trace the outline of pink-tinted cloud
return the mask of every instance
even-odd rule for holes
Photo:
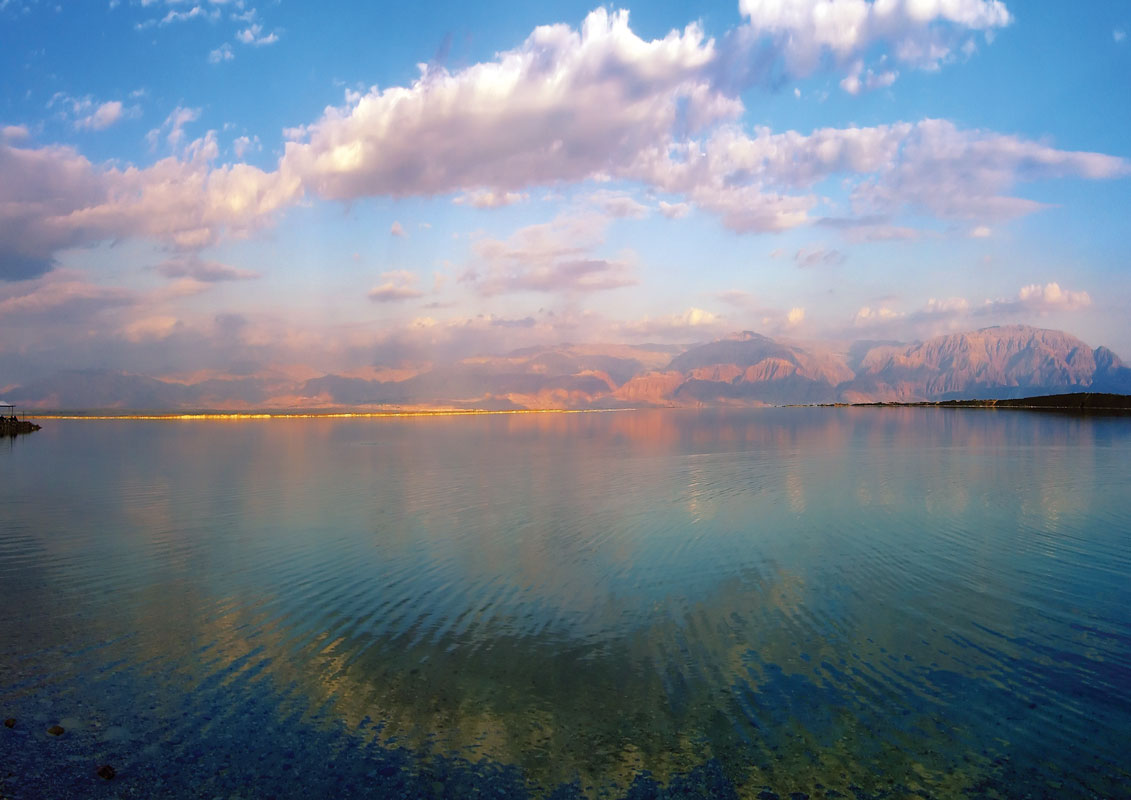
[[[146,168],[97,167],[70,147],[19,148],[0,143],[0,172],[6,179],[0,183],[0,280],[38,276],[52,267],[57,251],[123,237],[149,238],[181,249],[195,249],[217,241],[223,234],[244,235],[268,222],[272,214],[300,196],[300,186],[277,172],[271,174],[244,164],[215,166],[218,147],[211,135],[189,145],[183,157],[167,157]]]
[[[882,41],[897,62],[922,69],[935,69],[952,57],[955,50],[971,44],[970,32],[990,32],[1011,24],[1012,18],[1004,3],[994,0],[961,0],[941,2],[914,0],[788,0],[740,0],[739,8],[747,23],[732,36],[730,62],[753,61],[769,73],[771,65],[794,77],[807,77],[829,62],[848,73],[841,87],[853,94],[863,89],[891,84],[897,76],[897,71],[865,69],[864,60]],[[759,76],[747,74],[747,81]]]
[[[485,238],[473,243],[477,263],[461,278],[480,294],[486,296],[517,292],[584,293],[619,288],[637,283],[630,253],[614,259],[597,256],[595,252],[602,244],[607,218],[591,214],[578,216],[564,215],[551,222],[524,227],[505,240]]]
[[[497,59],[454,72],[429,66],[411,86],[369,91],[342,108],[329,109],[321,119],[303,129],[303,141],[288,142],[282,166],[300,176],[306,186],[321,196],[342,199],[371,195],[443,194],[476,188],[505,192],[561,180],[582,180],[602,171],[613,171],[644,147],[667,139],[678,123],[697,129],[741,113],[741,102],[712,88],[702,72],[714,57],[714,45],[695,23],[660,40],[644,41],[630,29],[627,12],[598,9],[587,16],[579,31],[565,25],[539,26],[518,49],[501,53]]]
[[[368,297],[375,302],[387,303],[419,298],[424,294],[417,286],[418,279],[416,275],[406,270],[399,270],[386,272],[382,274],[383,283],[375,287],[368,293]]]
[[[188,278],[198,282],[209,283],[256,279],[260,277],[259,273],[214,261],[202,259],[194,255],[187,255],[165,260],[153,269],[168,278]]]

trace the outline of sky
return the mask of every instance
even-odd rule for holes
[[[1062,329],[1131,358],[1128,212],[1131,206],[1131,4],[978,0],[739,0],[623,6],[586,3],[305,3],[240,0],[118,0],[66,3],[0,0],[0,390],[65,369],[110,369],[180,380],[280,372],[303,378],[327,373],[394,376],[422,360],[466,357],[552,343],[691,343],[746,329],[793,341],[918,340],[942,333],[1016,322]]]

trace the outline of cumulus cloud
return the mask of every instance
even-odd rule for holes
[[[217,64],[233,60],[235,57],[233,49],[229,43],[225,43],[210,52],[207,59],[210,64]]]
[[[789,326],[795,326],[804,321],[805,315],[805,309],[801,307],[793,307],[788,312],[786,316],[786,321]]]
[[[710,311],[695,307],[690,307],[685,312],[664,316],[644,318],[612,325],[613,329],[622,338],[626,336],[633,339],[648,338],[682,341],[713,338],[725,333],[727,324],[723,316]]]
[[[670,203],[662,200],[658,203],[661,214],[670,219],[677,219],[685,217],[690,213],[691,207],[689,203],[683,202]]]
[[[56,92],[46,105],[48,109],[56,109],[59,119],[69,120],[76,130],[104,130],[124,118],[140,116],[141,110],[137,105],[127,107],[120,101],[111,101],[101,102],[90,96],[74,97],[62,92]]]
[[[110,101],[101,104],[90,114],[77,120],[74,125],[79,129],[102,130],[109,127],[122,118],[123,114],[123,104],[119,101]]]
[[[162,140],[176,155],[144,168],[93,165],[70,147],[14,148],[23,128],[5,128],[0,154],[5,179],[0,192],[0,276],[8,279],[42,274],[59,250],[122,237],[144,236],[184,249],[203,248],[225,232],[241,235],[267,222],[275,211],[308,195],[347,200],[363,196],[458,195],[454,201],[483,208],[518,202],[534,186],[604,178],[633,183],[666,197],[657,207],[668,218],[682,217],[694,206],[717,215],[735,232],[780,231],[810,223],[823,202],[820,183],[837,178],[851,193],[853,220],[840,228],[850,241],[916,238],[921,232],[892,223],[898,214],[911,212],[988,225],[1042,208],[1042,204],[1014,194],[1019,183],[1052,177],[1113,178],[1129,174],[1128,161],[1103,154],[1061,150],[1044,143],[978,130],[964,130],[945,120],[785,132],[733,123],[744,109],[738,95],[718,76],[725,52],[695,24],[649,41],[631,31],[627,12],[597,9],[576,30],[566,25],[539,26],[519,47],[459,71],[429,65],[411,85],[353,93],[310,125],[294,129],[274,172],[239,164],[220,165],[213,134],[190,141],[186,130],[201,117],[198,108],[177,107],[147,137],[154,148]],[[741,5],[749,34],[772,45],[799,74],[827,57],[862,81],[889,62],[867,62],[873,47],[885,44],[891,65],[938,63],[953,31],[992,31],[1010,22],[1003,5],[983,0],[881,0],[804,0],[789,4],[750,1]],[[586,249],[568,258],[561,253],[530,262],[479,255],[477,290],[487,293],[557,286],[588,290],[631,284],[631,258],[602,259]],[[127,115],[125,106],[93,102],[80,116],[67,99],[69,120],[89,119],[91,129]],[[632,194],[595,193],[606,215],[636,216],[647,210]],[[237,159],[247,154],[251,143],[238,140],[232,146]],[[248,19],[249,38],[263,38],[263,31]],[[915,56],[934,51],[926,63]]]
[[[199,119],[201,112],[201,108],[189,108],[178,106],[168,115],[162,125],[148,132],[146,138],[151,148],[156,147],[157,142],[162,134],[166,134],[166,142],[171,149],[176,149],[184,137],[184,129],[186,125]]]
[[[382,274],[383,283],[373,288],[368,294],[371,300],[382,303],[394,302],[423,297],[423,293],[417,286],[417,275],[405,270],[388,271]]]
[[[208,10],[199,5],[195,5],[191,9],[184,11],[180,11],[176,9],[170,10],[157,24],[161,26],[197,19],[205,19],[212,21],[219,19],[220,13],[220,9],[214,9]]]
[[[548,182],[585,179],[601,171],[612,172],[644,147],[666,140],[677,127],[692,131],[742,112],[741,102],[713,88],[703,72],[714,56],[714,44],[695,23],[660,40],[644,41],[630,29],[627,12],[599,9],[589,14],[578,32],[565,25],[538,26],[520,48],[499,54],[497,59],[454,72],[433,66],[422,67],[421,77],[409,87],[374,88],[340,108],[329,108],[321,119],[303,129],[301,140],[287,142],[284,161],[319,196],[344,199],[367,195],[441,194],[475,188],[506,192]]]
[[[0,143],[0,173],[6,177],[0,184],[0,279],[11,280],[33,277],[52,269],[57,251],[113,239],[133,237],[150,238],[184,250],[197,249],[218,240],[222,234],[244,235],[264,225],[276,210],[294,201],[301,186],[278,173],[268,173],[244,164],[215,166],[218,147],[211,134],[187,147],[184,158],[167,157],[146,168],[97,167],[70,147],[19,148]]]
[[[27,139],[30,135],[27,127],[23,125],[8,125],[0,127],[0,139],[9,142],[20,142]]]
[[[602,243],[607,220],[592,214],[578,216],[564,215],[551,222],[532,225],[520,229],[505,240],[486,238],[476,241],[472,247],[478,263],[465,273],[461,280],[472,285],[479,294],[486,296],[525,291],[542,292],[591,292],[619,288],[637,283],[630,253],[614,259],[599,257],[594,252]]]
[[[871,325],[877,322],[884,322],[898,319],[906,315],[901,312],[895,311],[885,306],[874,308],[867,306],[863,306],[855,315],[853,321],[854,325],[859,326]]]
[[[1032,284],[1022,287],[1015,296],[974,302],[964,297],[931,298],[920,308],[910,313],[899,312],[884,306],[877,308],[866,306],[859,310],[853,320],[853,327],[870,329],[874,333],[890,334],[897,331],[904,335],[932,335],[943,330],[956,330],[969,326],[1042,316],[1055,312],[1074,312],[1088,308],[1092,302],[1088,292],[1080,290],[1064,290],[1056,281],[1044,284]]]
[[[875,176],[860,183],[853,193],[858,209],[889,211],[909,206],[942,218],[1002,220],[1019,216],[1043,208],[1039,202],[1008,195],[1016,183],[1048,178],[1077,177],[1092,179],[1114,178],[1131,174],[1128,162],[1120,158],[1097,153],[1065,151],[1017,137],[976,130],[962,130],[947,120],[925,120],[911,126],[893,126],[904,132],[899,142],[898,156]]]
[[[1018,183],[1054,177],[1115,178],[1131,174],[1131,167],[1125,159],[1097,153],[1066,151],[1018,137],[977,130],[962,130],[949,121],[928,119],[915,123],[902,122],[870,127],[823,128],[806,135],[795,131],[777,133],[758,127],[750,135],[735,125],[723,125],[704,139],[643,150],[625,173],[670,193],[682,194],[701,207],[721,215],[725,224],[739,233],[782,230],[806,223],[819,199],[808,190],[820,182],[839,175],[850,188],[856,218],[887,219],[907,209],[945,219],[1003,220],[1041,209],[1041,203],[1009,195]],[[861,238],[914,238],[915,232],[883,223],[859,232]]]
[[[400,238],[404,238],[408,235],[401,223],[398,221],[394,221],[390,227],[390,235]]]
[[[480,189],[457,196],[452,202],[461,205],[467,205],[481,209],[502,207],[529,200],[529,194],[518,192],[484,190]]]
[[[1038,284],[1032,284],[1024,287],[1020,290],[1016,303],[1025,308],[1041,311],[1064,310],[1076,310],[1084,308],[1091,304],[1091,299],[1087,291],[1076,291],[1062,290],[1058,283],[1051,282],[1042,286]]]
[[[1126,38],[1126,31],[1122,29],[1113,29],[1113,40],[1117,43],[1122,43]]]
[[[237,40],[244,44],[256,46],[262,46],[272,44],[278,41],[279,37],[276,33],[264,34],[262,25],[259,23],[253,23],[246,28],[238,32],[236,36]]]
[[[890,86],[894,83],[898,75],[898,71],[888,70],[877,73],[871,68],[865,70],[863,60],[857,60],[852,66],[847,74],[840,82],[841,89],[854,96],[864,90],[869,91]]]
[[[740,0],[739,8],[747,23],[730,36],[727,65],[746,82],[765,81],[780,73],[793,77],[807,77],[828,63],[848,72],[842,87],[853,94],[863,89],[892,84],[898,74],[893,69],[877,73],[865,68],[863,59],[882,45],[897,62],[921,69],[936,69],[968,41],[971,31],[991,33],[1013,21],[1004,4],[998,0],[876,0],[789,0]]]
[[[232,142],[232,150],[237,158],[243,158],[248,152],[261,150],[262,146],[258,136],[249,137],[245,135],[239,137]]]

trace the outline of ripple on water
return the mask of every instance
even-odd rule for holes
[[[623,795],[643,769],[659,780],[722,779],[742,796],[826,789],[925,794],[1114,794],[1128,777],[1118,745],[1131,734],[1131,605],[1130,425],[1123,421],[890,410],[767,409],[752,412],[589,415],[543,420],[538,417],[168,424],[64,421],[37,446],[6,452],[0,530],[0,618],[0,711],[78,718],[74,746],[118,760],[122,782],[160,763],[171,788],[203,758],[222,784],[249,776],[283,796],[297,793],[276,761],[315,775],[329,763],[341,766],[338,789],[404,779],[427,795],[440,786],[550,787],[573,781],[591,794]],[[515,765],[523,779],[459,771],[482,758],[483,769]]]

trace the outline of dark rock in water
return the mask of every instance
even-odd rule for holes
[[[64,728],[58,725],[53,725],[47,729],[47,733],[53,736],[57,736],[61,735],[65,732]]]
[[[116,774],[116,771],[111,765],[105,764],[98,767],[96,774],[105,780],[110,780],[114,778]]]
[[[8,718],[4,720],[4,726],[8,728],[14,728],[16,724],[16,718]]]
[[[19,434],[29,433],[40,430],[40,426],[25,420],[20,420],[13,416],[0,416],[0,436],[15,436]]]

